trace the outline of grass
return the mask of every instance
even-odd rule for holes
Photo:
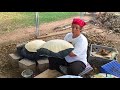
[[[13,31],[19,28],[23,28],[33,26],[35,26],[35,12],[0,12],[0,34],[2,34]],[[39,12],[39,20],[40,24],[45,23],[51,22],[64,19],[74,16],[76,16],[80,14],[79,12]]]

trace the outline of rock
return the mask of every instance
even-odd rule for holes
[[[120,33],[120,15],[116,15],[112,13],[104,13],[98,16],[95,16],[95,19],[93,20],[88,21],[90,22],[90,23],[95,25],[98,26],[106,28],[107,30],[111,30],[116,33]]]

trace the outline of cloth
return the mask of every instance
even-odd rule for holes
[[[65,75],[57,77],[58,78],[84,78],[80,76],[70,75]]]
[[[74,50],[72,52],[77,56],[73,57],[70,57],[68,54],[65,58],[65,60],[69,63],[76,61],[82,61],[86,66],[88,62],[87,61],[87,54],[88,42],[86,37],[82,34],[81,34],[77,37],[76,38],[72,38],[73,34],[72,33],[68,33],[64,38],[64,40],[65,40],[73,44],[74,48]]]
[[[74,18],[72,24],[76,24],[80,26],[81,27],[85,26],[86,24],[84,21],[78,18]]]

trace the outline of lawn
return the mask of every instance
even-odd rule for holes
[[[19,28],[24,28],[26,27],[35,26],[35,12],[0,12],[0,34],[2,34],[13,31]],[[74,16],[76,16],[80,15],[80,12],[39,12],[39,20],[40,24],[48,22],[51,22],[64,19]]]

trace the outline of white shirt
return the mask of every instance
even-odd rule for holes
[[[69,63],[76,61],[82,61],[86,66],[87,64],[87,54],[88,42],[86,37],[82,34],[81,34],[77,37],[76,38],[72,38],[73,34],[72,33],[68,33],[64,38],[64,40],[65,40],[72,43],[74,47],[74,50],[72,52],[77,56],[71,57],[68,55],[65,57],[66,61]]]

